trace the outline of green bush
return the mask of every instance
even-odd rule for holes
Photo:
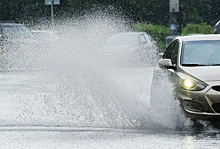
[[[163,51],[166,47],[166,37],[169,36],[169,28],[165,26],[157,25],[150,24],[146,23],[138,23],[134,25],[135,31],[141,31],[146,32],[157,42],[159,47],[159,51]]]
[[[214,32],[213,27],[209,25],[205,24],[207,23],[203,23],[201,24],[187,24],[185,28],[182,29],[182,33],[181,35],[197,34],[213,34]]]
[[[166,37],[169,36],[169,27],[159,25],[155,25],[146,23],[138,23],[134,25],[135,32],[136,31],[141,31],[146,32],[157,42],[159,47],[159,51],[164,51],[166,47]],[[185,28],[182,29],[182,36],[186,35],[195,34],[212,34],[214,33],[213,28],[212,26],[205,24],[207,23],[203,23],[201,24],[187,24]]]

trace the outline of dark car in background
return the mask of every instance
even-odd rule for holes
[[[157,53],[155,41],[145,32],[120,32],[122,33],[118,33],[114,34],[107,40],[99,51],[101,52],[103,57],[106,61],[109,60],[109,63],[114,63],[118,65],[140,66],[147,65],[152,65],[156,59],[156,53]]]
[[[30,31],[25,25],[17,23],[0,23],[0,34],[1,38],[5,39],[12,38],[22,38],[31,37],[32,35],[32,33]]]
[[[24,52],[30,49],[30,45],[29,47],[27,46],[31,44],[31,40],[33,36],[31,32],[24,24],[14,23],[0,23],[0,67],[3,68],[10,66],[11,67],[21,60],[21,57]]]
[[[15,41],[18,45],[18,42],[24,41],[24,39],[27,39],[32,37],[32,33],[30,31],[25,25],[17,23],[0,23],[0,36],[1,52],[3,52],[8,51],[11,46],[16,44],[15,43]]]

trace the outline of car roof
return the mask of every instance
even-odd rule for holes
[[[202,35],[198,34],[194,34],[196,35],[183,36],[179,36],[174,39],[178,39],[182,41],[195,41],[210,40],[220,40],[220,34],[208,34],[204,35],[200,34]]]
[[[115,34],[143,34],[144,33],[145,34],[147,32],[120,32]]]

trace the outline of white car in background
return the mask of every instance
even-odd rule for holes
[[[114,34],[107,40],[99,51],[102,53],[102,58],[107,61],[111,64],[121,65],[134,66],[146,66],[153,65],[155,62],[157,56],[156,44],[154,40],[145,32],[120,32],[122,33],[118,33]]]

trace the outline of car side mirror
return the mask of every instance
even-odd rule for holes
[[[170,69],[175,69],[176,68],[172,63],[170,59],[160,59],[158,62],[159,67]]]

